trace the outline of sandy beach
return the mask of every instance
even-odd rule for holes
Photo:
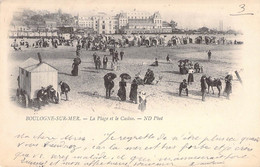
[[[201,102],[200,79],[203,74],[217,78],[223,78],[231,71],[234,77],[233,86],[233,92],[231,99],[237,96],[239,91],[235,91],[242,88],[234,72],[235,70],[239,71],[242,69],[241,64],[241,45],[220,45],[190,44],[171,47],[139,47],[117,48],[119,53],[122,49],[125,53],[123,61],[120,61],[120,69],[116,71],[110,70],[111,55],[109,57],[108,69],[104,69],[96,70],[93,61],[93,54],[95,51],[86,51],[84,48],[81,52],[81,58],[82,62],[79,67],[79,76],[71,76],[71,73],[73,60],[76,56],[75,47],[67,46],[59,46],[58,49],[52,48],[22,48],[22,51],[14,51],[11,47],[9,56],[10,66],[9,76],[10,80],[10,94],[11,104],[22,110],[33,113],[33,108],[25,109],[16,105],[15,98],[15,93],[17,86],[18,66],[25,60],[30,57],[38,59],[37,54],[39,51],[43,60],[58,69],[58,81],[64,81],[70,85],[71,89],[69,93],[69,101],[65,101],[64,95],[58,104],[50,104],[42,108],[38,113],[58,113],[69,108],[76,114],[83,114],[96,112],[103,115],[110,114],[141,113],[138,109],[138,105],[134,104],[129,101],[129,95],[131,82],[129,81],[126,88],[127,98],[127,102],[120,102],[116,94],[119,88],[120,74],[127,73],[134,77],[136,73],[140,72],[141,77],[143,78],[148,68],[154,71],[156,80],[162,75],[162,80],[156,85],[151,85],[139,86],[138,91],[143,90],[149,94],[146,113],[155,112],[159,110],[162,112],[170,112],[174,110],[174,112],[187,109],[194,110],[198,109],[202,106],[210,106],[218,108],[231,102],[222,94],[226,83],[222,79],[222,87],[221,98],[217,96],[218,90],[214,88],[216,94],[207,94],[206,102]],[[204,67],[204,73],[195,73],[194,78],[195,82],[188,86],[189,92],[189,97],[185,96],[179,97],[178,92],[179,85],[183,79],[187,79],[188,75],[181,75],[179,72],[178,59],[190,59],[193,63],[197,62]],[[114,81],[115,83],[114,92],[111,99],[106,99],[103,77],[107,72],[112,72],[116,73],[118,77]],[[155,67],[150,66],[153,62],[155,58],[158,58],[159,66]],[[102,60],[104,54],[109,55],[109,52],[96,51]],[[212,53],[212,61],[208,61],[207,52],[210,49]],[[168,53],[172,62],[165,61]],[[70,113],[62,113],[66,115]]]

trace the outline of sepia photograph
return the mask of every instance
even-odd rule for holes
[[[167,15],[165,11],[137,9],[136,8],[124,10],[116,9],[92,9],[86,10],[65,11],[60,8],[52,10],[21,8],[14,12],[10,25],[9,38],[9,53],[8,60],[10,64],[10,94],[14,105],[30,109],[30,111],[44,112],[44,110],[73,106],[96,111],[97,105],[109,110],[119,110],[125,112],[148,112],[158,106],[158,102],[162,102],[160,108],[165,110],[175,104],[181,107],[188,105],[207,103],[219,104],[231,100],[235,96],[239,94],[237,89],[241,89],[243,70],[241,63],[241,49],[243,45],[243,32],[239,27],[232,23],[230,16],[213,18],[209,20],[196,21],[196,18],[193,22],[174,16],[175,12]]]
[[[248,1],[210,1],[206,0],[192,1],[187,0],[139,1],[98,0],[54,1],[32,1],[28,0],[18,1],[7,0],[1,2],[1,69],[2,73],[1,86],[1,118],[0,131],[4,138],[0,140],[0,167],[29,166],[45,167],[54,166],[129,166],[174,166],[178,167],[191,166],[260,167],[260,150],[260,112],[259,97],[260,85],[259,75],[260,2],[256,0]]]

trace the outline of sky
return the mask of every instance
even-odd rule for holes
[[[210,0],[199,0],[195,1],[187,0],[145,0],[140,1],[134,0],[111,0],[107,1],[101,0],[77,0],[69,1],[65,0],[61,1],[60,0],[52,1],[47,0],[43,1],[30,1],[25,0],[24,3],[18,4],[19,8],[29,8],[33,10],[48,10],[52,12],[56,11],[60,9],[64,12],[69,13],[73,15],[89,16],[94,13],[100,12],[104,12],[111,15],[121,12],[133,11],[135,9],[141,11],[146,11],[152,14],[156,11],[160,11],[163,20],[168,21],[173,20],[178,23],[178,28],[189,29],[196,29],[205,26],[211,28],[219,29],[219,22],[223,20],[223,26],[224,30],[231,29],[240,30],[242,25],[240,17],[249,17],[247,16],[230,16],[230,14],[235,14],[243,10],[240,5],[244,3],[242,0],[216,0],[218,1]],[[253,3],[245,4],[245,12],[260,12],[254,10],[255,4]]]

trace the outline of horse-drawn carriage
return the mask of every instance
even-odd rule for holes
[[[18,103],[25,107],[34,106],[35,106],[38,99],[37,100],[37,95],[38,91],[44,88],[46,95],[43,99],[49,102],[51,102],[58,103],[59,101],[60,96],[58,90],[57,92],[58,84],[58,70],[50,65],[44,62],[43,63],[40,56],[38,53],[39,60],[40,62],[32,58],[27,59],[24,63],[21,64],[19,68],[18,85],[17,93],[16,94]]]

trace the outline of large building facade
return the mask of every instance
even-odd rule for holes
[[[78,17],[78,26],[84,28],[82,27],[89,28],[93,28],[95,32],[102,34],[126,33],[162,33],[163,31],[163,23],[162,18],[159,12],[155,12],[152,16],[149,12],[137,11],[135,10],[130,12],[124,13],[120,13],[114,16],[109,16],[104,13],[89,17]]]
[[[78,26],[82,28],[91,28],[96,32],[100,34],[112,34],[116,33],[116,29],[118,29],[117,27],[118,23],[115,17],[113,16],[109,16],[104,13],[99,13],[99,14],[94,16],[88,17],[78,17]]]

